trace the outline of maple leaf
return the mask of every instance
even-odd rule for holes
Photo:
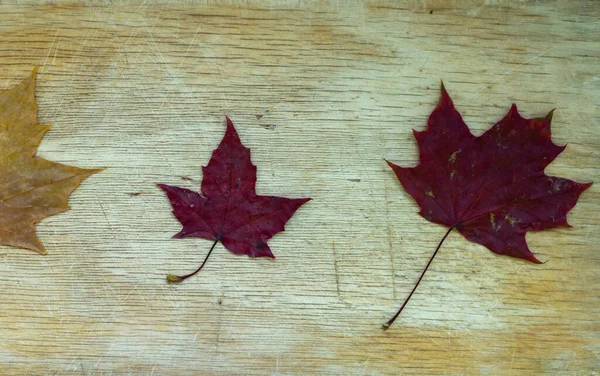
[[[284,231],[284,225],[301,205],[307,202],[310,198],[291,199],[273,196],[260,196],[255,193],[256,175],[256,167],[251,163],[250,150],[244,147],[231,120],[226,116],[227,129],[222,141],[214,151],[208,165],[203,168],[203,178],[201,186],[201,194],[187,189],[163,184],[157,184],[167,194],[173,209],[173,213],[184,227],[174,238],[194,237],[215,240],[204,261],[196,271],[184,276],[168,275],[167,280],[171,282],[180,282],[200,271],[217,243],[221,242],[225,248],[236,254],[243,254],[253,257],[274,257],[266,241],[279,232]]]
[[[528,248],[525,237],[527,232],[568,226],[566,215],[575,205],[581,193],[591,185],[578,183],[567,179],[544,175],[544,170],[567,146],[556,146],[551,139],[550,127],[553,111],[543,118],[528,119],[521,117],[514,103],[506,116],[478,138],[472,134],[460,115],[442,84],[440,102],[429,118],[426,130],[421,132],[413,131],[420,153],[420,164],[412,168],[401,167],[387,161],[404,188],[415,200],[421,209],[419,214],[429,221],[449,227],[414,288],[396,315],[383,328],[389,327],[404,308],[448,234],[455,229],[468,239],[485,246],[496,254],[512,256],[536,263],[540,263]]]
[[[14,88],[0,92],[0,244],[26,248],[46,255],[46,251],[36,234],[36,224],[45,218],[69,210],[67,199],[83,180],[102,169],[82,169],[53,162],[36,156],[39,143],[51,126],[37,123],[37,105],[35,101],[35,81],[37,68],[35,68],[29,77]]]

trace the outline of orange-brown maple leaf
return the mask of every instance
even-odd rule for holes
[[[102,169],[83,169],[49,161],[36,155],[39,144],[44,135],[52,126],[37,123],[37,106],[34,93],[37,67],[29,77],[12,89],[0,92],[0,244],[26,248],[46,255],[46,251],[36,234],[36,224],[45,218],[69,210],[67,199],[83,180]]]

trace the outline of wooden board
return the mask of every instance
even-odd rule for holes
[[[591,1],[425,1],[407,2],[217,2],[212,5],[188,2],[101,3],[55,2],[6,3],[0,6],[0,89],[11,88],[39,65],[37,96],[40,122],[54,125],[41,144],[40,156],[81,167],[108,167],[85,181],[70,199],[72,210],[43,221],[37,230],[49,253],[45,256],[9,247],[0,247],[0,374],[309,375],[481,374],[486,375],[591,375],[599,368],[600,330],[600,192],[596,185],[585,192],[568,218],[573,227],[527,235],[531,248],[546,264],[536,265],[495,255],[454,232],[447,240],[408,307],[389,332],[379,328],[401,305],[446,229],[425,221],[384,162],[385,158],[406,166],[417,164],[417,149],[410,129],[422,129],[439,96],[441,79],[470,127],[478,135],[503,116],[514,101],[526,117],[543,116],[554,107],[553,140],[569,147],[546,171],[579,181],[599,181],[600,129],[598,106],[600,102],[600,3]],[[312,198],[270,242],[276,261],[235,256],[219,245],[201,274],[180,285],[167,285],[165,274],[193,271],[212,245],[205,239],[170,240],[180,227],[156,181],[198,189],[203,166],[224,134],[224,114],[232,118],[258,169],[258,193]]]

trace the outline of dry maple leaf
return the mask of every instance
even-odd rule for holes
[[[554,145],[551,139],[550,125],[553,111],[543,118],[526,119],[520,116],[514,103],[504,118],[479,137],[472,135],[442,84],[441,101],[430,116],[426,130],[422,132],[413,131],[420,153],[420,164],[412,168],[404,168],[388,162],[404,188],[416,201],[421,209],[419,214],[429,221],[449,227],[411,293],[397,313],[383,328],[388,328],[398,316],[412,295],[443,242],[452,230],[456,229],[469,240],[483,245],[495,253],[523,259],[536,263],[540,263],[528,248],[525,237],[528,230],[537,231],[557,227],[568,227],[566,213],[574,207],[581,193],[591,185],[577,183],[571,180],[545,175],[544,170],[566,147]]]
[[[36,156],[39,143],[51,126],[37,124],[37,107],[34,94],[37,68],[35,68],[30,76],[14,88],[0,92],[0,244],[26,248],[46,255],[46,251],[36,235],[36,224],[45,218],[69,210],[67,199],[83,180],[102,169],[82,169],[53,162]]]
[[[251,163],[250,150],[243,146],[231,120],[226,116],[227,130],[219,146],[215,149],[207,166],[203,168],[203,178],[201,186],[201,194],[187,189],[161,184],[157,185],[166,192],[172,206],[174,215],[184,227],[174,238],[195,237],[213,240],[214,242],[204,261],[196,271],[184,276],[167,275],[167,281],[172,282],[179,282],[194,275],[201,270],[219,240],[230,251],[237,254],[243,254],[253,257],[274,257],[266,241],[279,232],[284,231],[284,225],[301,205],[307,202],[311,198],[291,199],[273,196],[260,196],[255,193],[256,175],[256,167]]]

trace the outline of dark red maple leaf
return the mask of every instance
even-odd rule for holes
[[[551,139],[550,125],[553,111],[542,118],[527,119],[520,116],[514,103],[504,118],[479,137],[472,135],[442,84],[440,102],[429,118],[426,130],[421,132],[413,131],[420,153],[420,164],[412,168],[406,168],[387,162],[397,176],[405,190],[416,200],[421,209],[419,214],[429,221],[449,227],[414,288],[398,312],[383,328],[389,327],[398,316],[412,295],[442,244],[452,229],[456,229],[469,240],[483,245],[495,253],[524,259],[536,263],[540,263],[528,248],[525,236],[528,230],[537,231],[557,227],[569,227],[566,216],[567,212],[574,207],[581,193],[591,185],[577,183],[571,180],[545,175],[544,170],[567,146],[556,146]]]
[[[291,199],[273,196],[260,196],[255,193],[256,175],[256,167],[251,163],[250,150],[244,147],[231,120],[226,116],[227,130],[218,148],[214,150],[210,162],[203,169],[203,178],[201,186],[201,194],[187,189],[163,184],[158,184],[167,194],[173,208],[173,213],[184,227],[174,238],[194,237],[215,240],[202,265],[194,272],[184,276],[168,275],[168,282],[180,282],[198,272],[203,267],[218,241],[233,253],[247,255],[251,257],[274,257],[266,241],[279,232],[284,231],[284,225],[301,205],[307,202],[310,198]]]

